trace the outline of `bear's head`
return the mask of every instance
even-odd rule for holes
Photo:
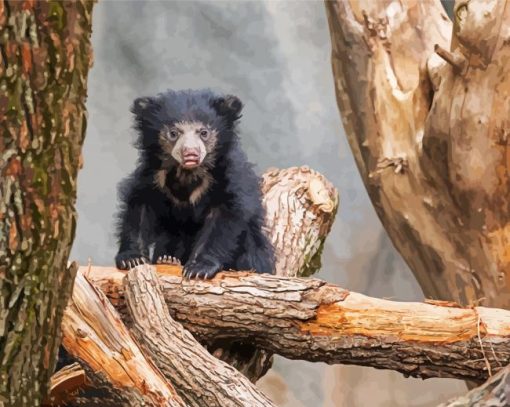
[[[230,95],[225,96],[217,94],[209,90],[168,91],[153,97],[136,98],[131,109],[135,116],[136,126],[140,133],[137,147],[150,153],[156,154],[165,166],[178,166],[185,170],[191,171],[202,166],[209,167],[213,165],[218,152],[235,137],[234,128],[237,121],[241,116],[242,102],[236,96]]]

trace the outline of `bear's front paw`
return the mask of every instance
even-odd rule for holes
[[[198,261],[188,261],[183,269],[183,277],[189,279],[195,279],[193,278],[202,279],[212,279],[221,269],[221,265],[214,263],[210,261]]]
[[[172,256],[166,255],[160,255],[156,260],[156,264],[160,264],[177,265],[181,266],[181,261],[177,258]]]
[[[117,269],[127,270],[135,267],[142,264],[149,264],[149,260],[144,256],[138,252],[131,251],[128,251],[117,254],[115,261]]]

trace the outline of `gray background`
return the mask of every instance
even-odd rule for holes
[[[238,95],[246,105],[241,125],[243,145],[260,172],[269,166],[282,167],[307,165],[323,173],[340,190],[340,206],[333,230],[327,240],[323,256],[323,267],[318,277],[368,295],[403,300],[422,300],[422,293],[412,275],[386,236],[367,196],[345,137],[336,104],[330,64],[330,41],[323,2],[317,1],[164,1],[122,1],[104,0],[95,5],[93,41],[95,62],[89,76],[89,121],[84,151],[85,166],[79,175],[78,202],[79,221],[72,257],[84,264],[90,258],[94,264],[111,265],[117,247],[113,234],[113,215],[117,206],[116,183],[135,167],[136,154],[129,106],[135,97],[154,94],[168,88],[174,89],[207,87]],[[260,387],[281,406],[431,406],[465,390],[463,383],[452,380],[426,380],[406,379],[394,372],[348,366],[330,366],[278,358],[271,372],[259,382]]]

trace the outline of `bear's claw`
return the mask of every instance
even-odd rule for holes
[[[181,263],[179,259],[175,257],[167,255],[162,255],[157,258],[156,264],[162,264],[177,265],[181,265]]]

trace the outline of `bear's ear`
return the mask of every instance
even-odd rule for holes
[[[135,115],[139,117],[152,110],[157,106],[157,102],[156,98],[150,97],[142,97],[135,99],[131,108],[131,112],[135,114]]]
[[[212,106],[219,115],[224,116],[228,118],[233,121],[238,119],[242,116],[240,114],[243,107],[241,100],[237,97],[232,95],[226,95],[228,96],[217,98],[212,101]]]

